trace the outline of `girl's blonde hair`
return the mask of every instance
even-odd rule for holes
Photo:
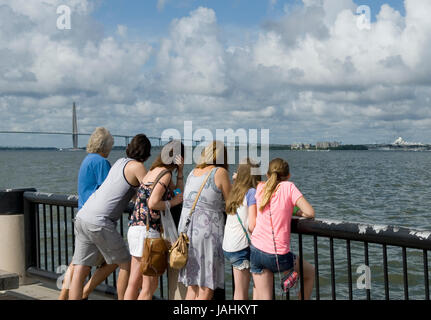
[[[208,166],[213,165],[217,167],[222,167],[228,170],[227,149],[223,142],[219,141],[213,141],[207,145],[202,152],[201,157],[196,167],[196,168],[200,169],[204,169]]]
[[[226,214],[236,214],[237,209],[243,204],[244,198],[246,194],[250,188],[255,188],[260,180],[261,182],[261,175],[251,175],[251,168],[259,168],[259,165],[251,162],[252,161],[248,158],[238,166],[237,175],[234,183],[226,202]]]
[[[106,155],[110,153],[112,149],[114,143],[114,139],[110,133],[106,128],[102,127],[97,127],[90,137],[86,148],[87,153],[101,153]]]
[[[262,201],[259,208],[260,211],[263,211],[264,209],[270,201],[271,198],[276,189],[277,185],[282,181],[286,179],[289,175],[289,167],[288,163],[284,160],[280,158],[277,158],[270,161],[267,173],[268,175],[268,179],[264,187]]]

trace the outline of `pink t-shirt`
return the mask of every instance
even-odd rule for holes
[[[258,211],[256,219],[256,225],[251,238],[252,245],[260,250],[271,254],[275,254],[270,217],[270,207],[272,216],[277,252],[278,255],[287,254],[290,250],[291,220],[294,206],[299,198],[303,195],[292,182],[286,181],[282,181],[278,189],[273,195],[270,202],[262,211],[259,210],[262,200],[265,183],[261,183],[257,186],[256,197]]]

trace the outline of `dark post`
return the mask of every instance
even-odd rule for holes
[[[37,228],[36,223],[36,215],[35,204],[31,202],[25,198],[25,193],[23,193],[23,207],[24,219],[25,241],[25,266],[26,270],[31,267],[37,266],[37,248],[36,246],[37,242],[36,240],[38,236],[36,233]],[[35,189],[30,189],[26,192],[35,192]]]

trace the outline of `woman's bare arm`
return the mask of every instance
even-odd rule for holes
[[[223,197],[225,200],[228,199],[229,194],[232,186],[230,181],[229,174],[227,170],[223,168],[221,168],[216,171],[216,173],[214,177],[216,186],[220,188],[223,194]]]
[[[248,207],[248,227],[250,234],[251,232],[252,234],[256,224],[257,209],[257,205],[255,204]]]
[[[300,210],[297,211],[297,215],[300,216],[307,218],[313,218],[315,217],[315,213],[314,209],[311,205],[305,198],[304,195],[297,200],[296,205]]]
[[[166,206],[165,201],[161,200],[166,190],[165,186],[169,185],[172,175],[171,173],[167,173],[160,179],[157,185],[153,186],[154,190],[152,192],[149,200],[148,201],[148,205],[149,209],[154,210],[165,210]],[[175,206],[182,202],[182,194],[181,194],[174,197],[170,202],[171,207]]]
[[[133,186],[138,187],[142,182],[144,178],[147,173],[147,169],[145,168],[144,163],[143,163],[136,161],[131,161],[125,166],[124,171],[124,175],[128,183]]]

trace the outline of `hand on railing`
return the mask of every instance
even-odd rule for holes
[[[297,216],[308,218],[314,218],[315,214],[314,209],[308,201],[302,196],[297,200],[296,205],[299,209],[296,213]]]
[[[310,220],[314,220],[315,216],[313,214],[312,216],[310,215],[305,214],[303,211],[299,210],[297,211],[295,216],[297,216],[299,218],[305,218]]]

